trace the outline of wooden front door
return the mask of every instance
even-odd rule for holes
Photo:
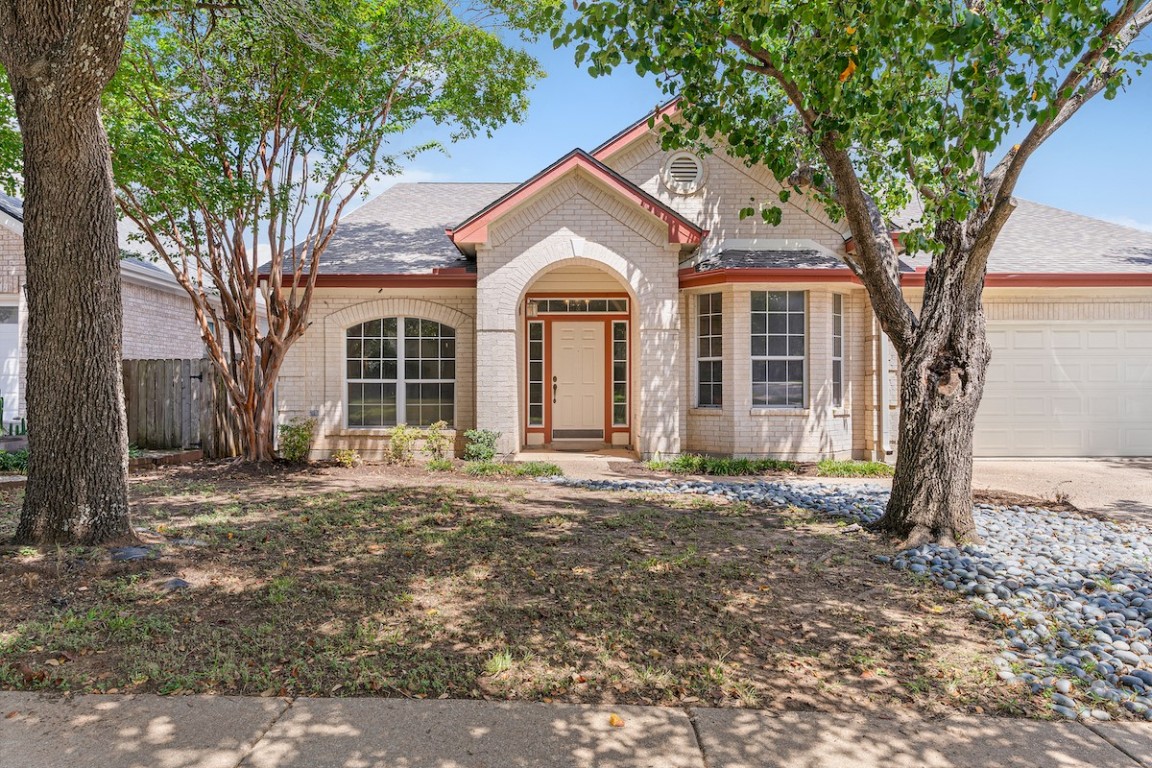
[[[552,324],[552,344],[551,419],[553,440],[576,439],[604,440],[605,412],[605,324],[601,321],[585,322],[560,322]]]

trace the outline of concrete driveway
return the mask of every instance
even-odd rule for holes
[[[1082,511],[1101,514],[1120,522],[1137,522],[1152,525],[1152,458],[1099,458],[1092,459],[976,459],[974,467],[973,487],[977,490],[998,490],[1055,500],[1060,494],[1067,495],[1067,500]]]

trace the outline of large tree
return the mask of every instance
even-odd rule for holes
[[[578,17],[556,33],[557,44],[580,40],[576,55],[600,75],[628,61],[642,74],[656,74],[669,93],[681,96],[681,121],[665,120],[667,146],[720,144],[749,163],[763,163],[788,185],[780,201],[798,189],[812,195],[849,227],[855,247],[845,260],[866,288],[875,314],[900,359],[898,456],[890,503],[879,527],[911,547],[932,540],[948,544],[976,539],[971,490],[973,430],[990,355],[981,296],[990,252],[1014,207],[1013,192],[1029,157],[1092,97],[1113,97],[1150,58],[1133,44],[1152,19],[1152,2],[1026,2],[1019,0],[940,0],[923,3],[887,0],[833,2],[721,0],[581,1]],[[899,238],[904,248],[931,253],[921,306],[915,311],[901,290],[898,251],[888,217],[914,197],[924,206],[916,224]],[[761,205],[766,220],[780,220],[776,200]]]
[[[116,221],[108,143],[100,118],[100,94],[116,72],[132,0],[0,0],[0,61],[6,71],[22,138],[28,354],[25,382],[30,456],[28,479],[16,541],[32,543],[92,542],[131,537],[127,499],[127,440],[121,380],[121,300]]]
[[[243,457],[252,462],[274,458],[274,386],[288,351],[307,329],[309,310],[323,256],[344,211],[374,177],[397,172],[405,159],[439,144],[403,142],[421,120],[450,127],[452,139],[471,136],[524,116],[527,90],[542,73],[532,56],[501,39],[506,34],[530,37],[554,21],[557,8],[550,0],[505,0],[467,4],[437,0],[302,0],[307,12],[321,23],[305,37],[285,26],[269,26],[245,14],[186,9],[133,22],[121,72],[109,88],[105,100],[120,207],[190,295],[209,354],[227,390],[238,425]]]

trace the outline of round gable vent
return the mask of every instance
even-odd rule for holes
[[[665,163],[663,171],[663,181],[670,191],[680,194],[690,194],[699,190],[704,182],[704,167],[700,158],[690,152],[679,152],[670,156]]]

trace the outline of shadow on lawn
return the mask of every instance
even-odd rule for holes
[[[796,710],[855,711],[912,709],[940,714],[978,705],[987,711],[1034,712],[1037,704],[1020,691],[993,684],[988,632],[969,623],[966,606],[871,561],[871,540],[796,511],[770,511],[698,498],[599,494],[534,484],[431,478],[377,478],[357,490],[326,491],[322,480],[272,487],[256,478],[222,478],[211,489],[174,471],[164,494],[138,495],[136,520],[167,540],[200,539],[204,546],[164,546],[157,560],[125,564],[85,561],[61,570],[57,558],[13,555],[0,561],[0,586],[15,596],[3,609],[0,681],[5,687],[282,695],[482,698],[617,704],[732,705]],[[173,575],[188,580],[192,589],[167,594],[157,587]]]

